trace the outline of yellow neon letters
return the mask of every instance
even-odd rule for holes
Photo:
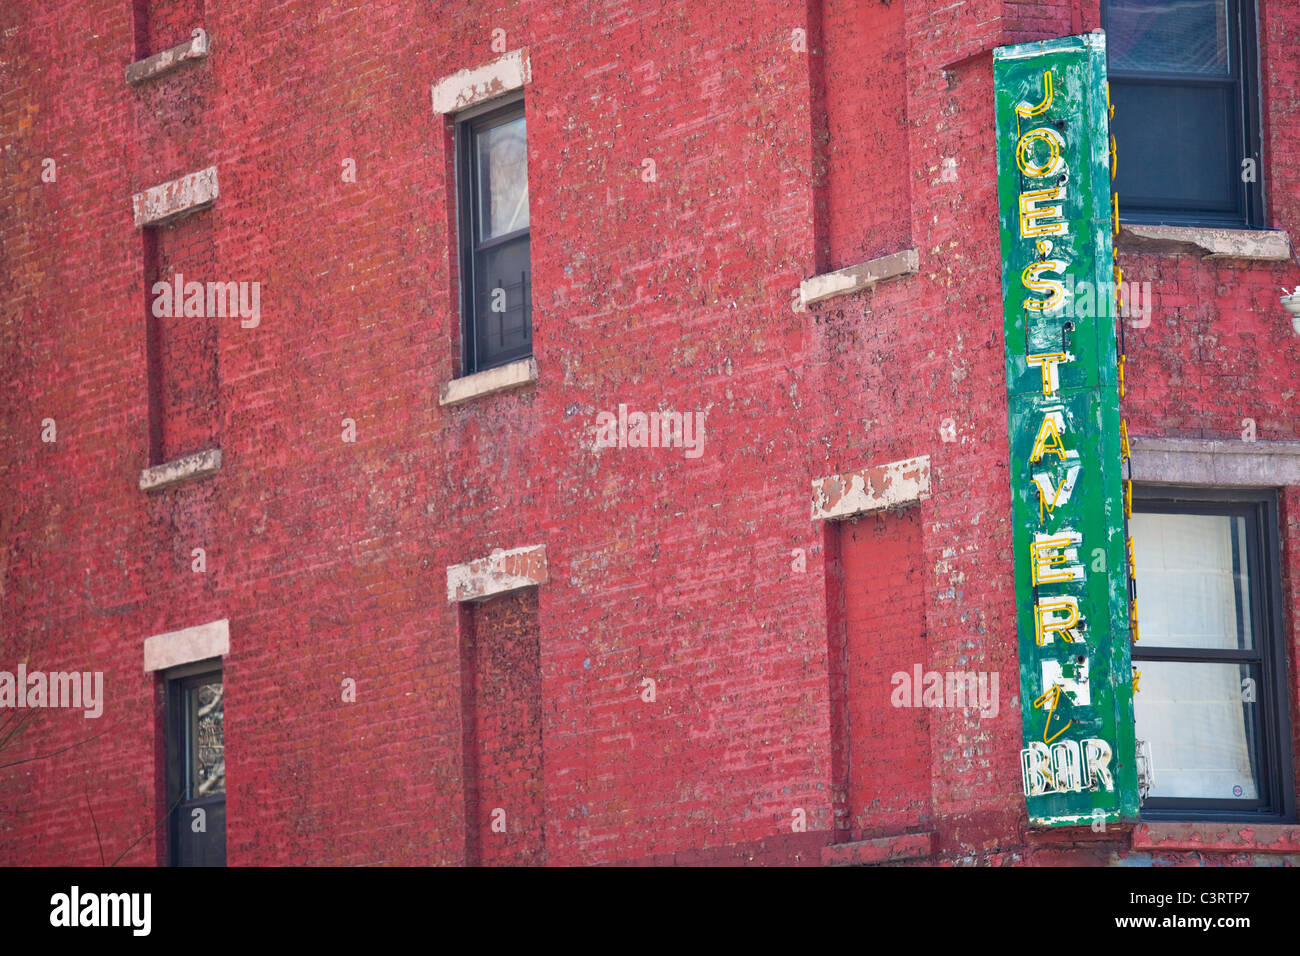
[[[1036,107],[1023,102],[1015,106],[1015,112],[1018,116],[1027,118],[1044,113],[1051,107],[1054,95],[1052,74],[1049,70],[1045,70],[1043,79],[1044,97]]]
[[[1067,565],[1068,557],[1065,553],[1055,553],[1076,543],[1079,536],[1075,534],[1064,534],[1030,542],[1031,574],[1032,584],[1037,585],[1045,583],[1074,581],[1082,578],[1082,568],[1076,565]],[[1063,570],[1052,570],[1059,567]]]
[[[1027,237],[1045,235],[1065,235],[1067,230],[1067,225],[1063,218],[1064,187],[1054,186],[1048,188],[1023,192],[1019,197],[1019,216],[1021,237]],[[1038,207],[1039,202],[1051,202],[1057,204]],[[1037,222],[1046,219],[1056,219],[1061,221],[1053,222]]]
[[[1050,414],[1045,416],[1039,428],[1031,456],[1030,463],[1036,463],[1047,453],[1056,454],[1063,461],[1068,459],[1054,418]]]
[[[1040,646],[1054,642],[1053,634],[1060,633],[1064,642],[1073,643],[1075,638],[1070,629],[1079,623],[1080,618],[1076,600],[1072,598],[1062,598],[1054,600],[1040,599],[1035,608],[1035,621],[1036,643]],[[1057,621],[1049,620],[1047,615],[1064,610],[1067,616],[1064,620]]]
[[[1059,386],[1056,364],[1072,361],[1071,356],[1064,352],[1030,354],[1025,359],[1030,366],[1041,366],[1043,395],[1050,398],[1056,391]]]

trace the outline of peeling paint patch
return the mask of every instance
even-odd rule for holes
[[[920,456],[845,474],[823,477],[812,482],[812,519],[836,519],[910,504],[931,497],[929,456]]]

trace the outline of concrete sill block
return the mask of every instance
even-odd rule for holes
[[[814,276],[800,283],[800,297],[803,307],[838,296],[855,293],[872,287],[880,282],[917,273],[919,268],[919,257],[916,249],[908,249],[832,272]]]
[[[144,643],[144,671],[149,672],[163,670],[211,658],[229,655],[229,628],[227,618],[180,630],[148,637]]]
[[[545,546],[537,545],[497,551],[486,557],[463,564],[447,566],[447,589],[449,602],[479,601],[485,598],[547,583],[548,569]]]
[[[908,505],[931,497],[929,456],[920,456],[840,475],[831,475],[812,481],[812,520],[849,518],[864,513]]]
[[[175,70],[186,63],[204,59],[209,55],[209,39],[205,31],[200,28],[195,30],[191,39],[168,49],[127,65],[125,69],[125,81],[131,85],[136,85]]]
[[[821,861],[824,866],[884,865],[897,862],[927,859],[933,854],[933,832],[909,834],[841,844],[831,844],[821,849]]]
[[[133,214],[136,227],[156,226],[210,205],[215,201],[219,193],[216,167],[212,166],[169,182],[163,183],[133,195]]]
[[[1291,259],[1290,237],[1285,230],[1251,230],[1160,225],[1121,224],[1117,246],[1120,252],[1181,254],[1198,254],[1207,259],[1237,259],[1267,261],[1282,261]]]
[[[438,114],[452,114],[521,88],[532,80],[528,50],[520,49],[509,52],[486,64],[472,69],[464,69],[433,84],[432,89],[433,111]]]
[[[142,491],[151,491],[215,473],[221,468],[221,449],[209,449],[182,456],[171,461],[143,469],[140,476],[139,485]]]
[[[439,404],[445,406],[458,404],[474,398],[521,387],[536,383],[538,379],[538,371],[535,359],[531,357],[450,381],[441,386]]]
[[[1133,850],[1150,851],[1191,850],[1203,852],[1300,854],[1300,828],[1293,825],[1258,825],[1247,823],[1162,823],[1140,824],[1133,832],[1132,845]]]

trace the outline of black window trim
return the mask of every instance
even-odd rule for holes
[[[1217,488],[1135,483],[1133,489],[1133,513],[1146,512],[1181,514],[1247,514],[1248,549],[1256,574],[1251,575],[1252,621],[1257,651],[1144,647],[1140,639],[1131,651],[1135,666],[1145,661],[1187,660],[1237,662],[1249,657],[1258,657],[1260,674],[1256,696],[1260,733],[1259,753],[1264,762],[1259,779],[1261,791],[1268,791],[1258,810],[1246,810],[1238,800],[1201,800],[1190,798],[1148,798],[1143,804],[1140,817],[1145,821],[1186,821],[1267,824],[1296,824],[1296,793],[1292,756],[1291,704],[1283,614],[1282,575],[1278,492],[1270,488]],[[1139,638],[1142,607],[1142,579],[1136,580]]]
[[[479,212],[474,195],[476,166],[472,152],[478,131],[525,115],[524,91],[520,90],[457,114],[454,119],[458,254],[460,267],[461,353],[461,377],[466,376],[526,359],[531,353],[531,291],[525,292],[525,306],[530,344],[529,354],[497,360],[483,360],[476,353],[476,324],[479,320],[474,303],[475,275],[475,254],[531,234],[531,215],[529,226],[485,241],[477,241]]]
[[[1234,136],[1236,141],[1228,156],[1237,156],[1231,177],[1238,189],[1238,201],[1233,213],[1185,206],[1165,208],[1126,205],[1124,194],[1119,195],[1119,218],[1122,223],[1157,224],[1214,228],[1267,229],[1263,152],[1262,117],[1264,107],[1262,67],[1258,37],[1258,5],[1256,0],[1225,0],[1228,6],[1229,54],[1236,66],[1230,73],[1236,117]],[[1108,79],[1112,84],[1130,81],[1149,85],[1198,86],[1225,86],[1225,78],[1213,75],[1156,71],[1112,71],[1108,70]],[[1242,180],[1241,160],[1254,158],[1255,183],[1246,183]],[[1116,142],[1117,156],[1119,164],[1125,163],[1124,143]],[[1103,0],[1102,23],[1106,23],[1108,1]]]

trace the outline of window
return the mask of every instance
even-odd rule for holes
[[[457,122],[460,245],[461,249],[464,369],[466,376],[532,355],[529,214],[525,117],[522,100],[507,106]]]
[[[168,804],[171,808],[170,863],[174,866],[225,866],[225,816],[224,711],[222,672],[209,663],[180,668],[170,673],[167,686],[168,710],[167,765]]]
[[[1290,756],[1289,704],[1282,633],[1277,498],[1265,492],[1188,491],[1165,489],[1136,490],[1130,527],[1134,542],[1140,630],[1132,656],[1140,677],[1134,705],[1137,739],[1149,742],[1155,781],[1143,805],[1143,816],[1156,819],[1220,819],[1289,822],[1296,818]]]
[[[1116,141],[1117,165],[1116,187],[1121,218],[1134,222],[1207,225],[1245,228],[1263,226],[1255,0],[1105,0],[1103,16],[1107,35],[1110,94],[1114,112],[1111,129]]]

